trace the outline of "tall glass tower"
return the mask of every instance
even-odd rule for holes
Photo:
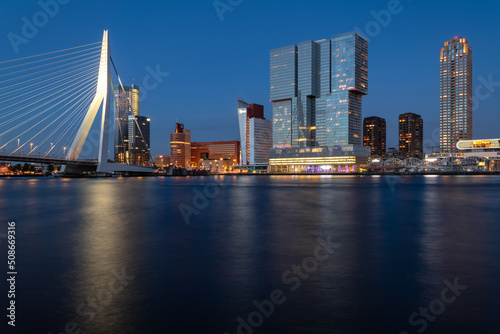
[[[368,43],[366,39],[355,32],[351,32],[334,36],[330,39],[303,42],[299,44],[272,50],[270,55],[271,79],[270,95],[273,106],[273,148],[270,163],[274,171],[308,171],[312,169],[316,172],[319,164],[322,170],[344,170],[346,164],[348,170],[356,169],[360,160],[356,158],[369,156],[369,148],[363,147],[362,126],[362,96],[368,94]],[[352,159],[329,158],[346,156],[350,152]]]
[[[135,116],[139,116],[139,101],[140,93],[138,85],[134,85],[130,86],[119,86],[114,86],[115,98],[115,112],[114,135],[114,160],[118,163],[130,163],[128,149],[129,145],[128,130],[128,116],[132,115]]]
[[[150,118],[144,116],[128,115],[128,149],[129,159],[128,163],[134,165],[145,165],[149,164],[150,158]]]
[[[440,61],[440,148],[441,152],[457,152],[457,142],[461,140],[472,140],[472,134],[473,93],[472,74],[472,50],[466,38],[454,37],[456,38],[446,42],[441,50]]]
[[[271,100],[273,104],[273,148],[306,147],[351,145],[362,145],[362,96],[368,94],[368,42],[355,32],[335,36],[328,40],[302,42],[297,45],[271,50]]]
[[[269,159],[269,151],[272,147],[272,122],[264,118],[264,106],[257,104],[248,104],[244,101],[240,99],[237,99],[237,108],[241,142],[241,165],[251,165],[267,163]]]

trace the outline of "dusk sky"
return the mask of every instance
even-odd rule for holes
[[[1,1],[0,26],[2,34],[0,45],[0,61],[8,60],[77,46],[99,41],[104,29],[109,29],[112,56],[124,84],[129,86],[134,81],[141,86],[150,69],[169,73],[157,87],[149,91],[141,103],[141,114],[152,118],[151,145],[153,155],[169,154],[169,135],[178,120],[192,131],[192,141],[234,140],[238,138],[236,98],[264,105],[266,118],[272,119],[272,109],[269,100],[269,50],[309,40],[317,40],[354,30],[365,32],[368,23],[371,28],[380,27],[379,31],[371,30],[369,36],[369,95],[363,98],[363,117],[376,115],[387,119],[387,147],[397,147],[397,121],[399,113],[412,112],[422,115],[424,122],[424,146],[438,146],[439,108],[439,54],[444,42],[457,36],[467,38],[473,49],[474,96],[478,106],[474,113],[474,138],[498,138],[500,118],[500,44],[497,40],[500,32],[500,1],[467,2],[466,8],[456,1],[402,1],[386,26],[369,24],[376,21],[372,13],[386,10],[394,1],[381,0],[361,1],[223,0],[232,10],[219,15],[212,1],[121,1],[73,0],[59,7],[59,12],[25,44],[19,44],[17,54],[8,38],[9,31],[21,36],[24,16],[30,20],[41,8],[37,1]],[[485,86],[491,80],[498,85]]]

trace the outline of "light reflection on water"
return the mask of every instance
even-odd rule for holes
[[[283,289],[288,300],[254,333],[382,333],[417,332],[408,322],[408,316],[440,295],[444,280],[457,278],[469,288],[427,329],[426,333],[468,332],[499,333],[495,320],[499,310],[500,248],[499,210],[500,177],[424,177],[282,176],[239,176],[234,177],[166,178],[129,178],[94,180],[18,179],[0,180],[0,211],[5,219],[18,221],[20,269],[20,311],[29,322],[19,323],[27,330],[61,332],[69,321],[92,333],[154,333],[161,332],[198,333],[236,333],[237,316],[245,317],[254,310],[253,301],[268,299],[272,289]],[[282,281],[282,274],[313,254],[318,239],[329,235],[340,245],[338,251],[294,291]],[[123,270],[136,277],[121,292],[115,293],[107,304],[95,311],[95,318],[87,323],[90,314],[76,310],[90,298],[102,297],[116,273]],[[180,203],[192,206],[196,190],[203,192],[205,185],[215,181],[222,184],[217,195],[186,224],[179,208]]]

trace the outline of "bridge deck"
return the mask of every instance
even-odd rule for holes
[[[67,165],[72,166],[76,165],[81,166],[95,166],[99,163],[97,161],[75,160],[70,160],[58,158],[43,157],[31,156],[9,155],[0,155],[0,161],[9,162],[18,162],[37,163],[59,165]]]

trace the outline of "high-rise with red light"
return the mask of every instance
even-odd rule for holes
[[[262,105],[254,104],[247,104],[244,100],[237,99],[237,107],[241,141],[241,165],[246,165],[267,164],[269,160],[269,151],[272,147],[272,122],[264,118],[264,108]]]
[[[457,152],[458,150],[456,146],[459,140],[471,140],[473,135],[472,131],[473,111],[473,94],[472,71],[472,50],[466,38],[457,37],[446,42],[441,50],[440,61],[440,148],[441,152]]]

